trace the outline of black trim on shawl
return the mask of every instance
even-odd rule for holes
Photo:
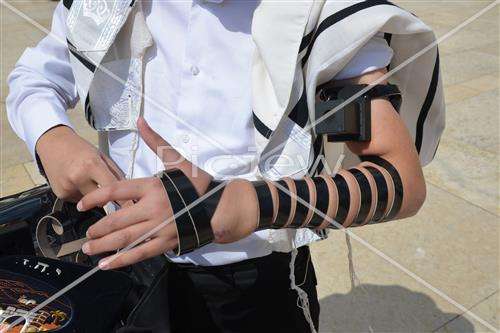
[[[439,66],[440,62],[439,57],[439,52],[437,51],[436,59],[430,84],[427,94],[419,115],[417,123],[415,143],[416,147],[418,153],[420,153],[422,145],[423,139],[423,133],[425,122],[431,107],[434,101],[438,85],[439,79]]]
[[[302,60],[302,66],[306,63],[309,57],[315,42],[319,35],[326,30],[335,24],[348,17],[358,12],[368,8],[380,5],[386,5],[397,6],[392,3],[388,1],[380,0],[372,0],[358,3],[343,9],[331,15],[324,20],[319,24],[317,29],[308,48],[307,52]]]

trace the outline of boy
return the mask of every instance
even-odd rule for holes
[[[147,240],[114,260],[104,259],[100,264],[102,269],[118,268],[165,252],[172,263],[169,294],[171,324],[174,332],[220,331],[225,332],[302,332],[318,330],[319,306],[315,288],[316,282],[307,244],[320,238],[318,230],[341,225],[346,227],[409,217],[416,213],[425,200],[425,184],[421,167],[431,161],[444,125],[443,104],[436,47],[390,77],[399,88],[404,101],[400,108],[393,97],[400,93],[387,83],[386,73],[435,40],[431,30],[414,16],[386,1],[342,2],[295,2],[217,0],[176,2],[102,1],[64,1],[56,7],[51,35],[24,53],[9,78],[8,116],[14,129],[26,142],[58,197],[77,202],[80,211],[115,201],[123,206],[90,228],[82,250],[91,255],[122,249],[173,216],[175,220],[151,235]],[[344,138],[331,127],[321,130],[319,125],[330,117],[316,112],[350,85],[357,88],[338,103],[364,95],[371,119],[362,139]],[[320,175],[321,169],[314,161],[326,151],[323,136],[345,141],[350,156],[359,158],[333,175]],[[89,124],[99,131],[100,151],[74,133],[64,111],[81,101]],[[203,211],[190,206],[187,198],[202,198]],[[376,84],[376,94],[362,91],[366,84]]]

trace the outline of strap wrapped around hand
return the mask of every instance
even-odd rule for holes
[[[210,223],[210,219],[207,215],[202,203],[196,204],[192,207],[188,208],[189,205],[199,198],[197,193],[190,180],[186,177],[182,171],[177,169],[170,171],[163,171],[158,175],[164,186],[170,201],[174,216],[180,213],[175,219],[178,236],[178,245],[175,251],[177,255],[185,254],[212,242],[214,238]]]

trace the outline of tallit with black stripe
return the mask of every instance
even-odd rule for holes
[[[259,157],[259,174],[266,177],[277,178],[288,175],[300,179],[308,172],[314,173],[322,170],[322,163],[314,163],[315,156],[333,153],[326,149],[321,138],[316,137],[311,123],[315,121],[314,110],[317,87],[334,78],[367,41],[382,31],[395,53],[388,70],[397,67],[418,52],[436,41],[434,33],[418,17],[388,1],[315,1],[261,0],[254,14],[252,25],[252,33],[256,46],[252,69],[253,116],[256,150]],[[89,124],[98,130],[131,129],[135,126],[134,119],[122,119],[123,97],[128,95],[136,112],[128,117],[138,116],[141,106],[142,72],[138,72],[137,67],[142,68],[142,55],[151,42],[139,1],[98,0],[107,6],[109,18],[98,24],[87,17],[78,16],[76,8],[82,8],[80,1],[63,0],[67,10],[67,24],[86,33],[68,33],[68,46],[74,75]],[[422,165],[427,165],[434,157],[445,124],[442,80],[440,75],[438,48],[434,47],[392,75],[389,81],[399,86],[403,97],[400,113],[415,143]],[[273,250],[284,251],[306,244],[319,237],[309,230],[301,229],[297,231],[281,230],[273,231],[270,243],[274,244]],[[103,74],[108,66],[113,73],[121,73],[117,81]],[[121,102],[111,106],[107,97],[111,94]],[[112,45],[114,52],[107,52]],[[89,45],[87,39],[96,42]]]
[[[275,1],[269,2],[263,1],[255,13],[253,32],[258,49],[253,71],[254,121],[258,146],[262,152],[260,168],[265,174],[276,175],[290,174],[296,171],[300,177],[304,169],[301,165],[274,166],[262,156],[277,159],[275,152],[308,160],[309,168],[313,163],[313,158],[323,150],[322,141],[315,138],[313,129],[305,131],[301,129],[314,122],[314,106],[317,87],[335,77],[366,42],[379,32],[383,32],[386,39],[394,51],[394,56],[388,69],[391,70],[436,41],[434,33],[418,17],[388,1],[320,1],[297,3]],[[438,46],[434,47],[392,75],[388,81],[398,85],[402,92],[403,100],[400,113],[414,140],[422,165],[427,165],[434,157],[445,124],[443,90],[439,67]],[[289,139],[290,132],[303,140],[299,143]],[[310,145],[310,150],[305,149],[304,141]],[[278,149],[282,142],[287,142],[282,148]]]

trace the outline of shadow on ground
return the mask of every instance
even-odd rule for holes
[[[449,332],[450,328],[444,326],[453,319],[452,332],[474,332],[473,324],[463,317],[456,317],[460,314],[442,312],[438,309],[434,301],[425,294],[413,291],[397,285],[385,286],[367,284],[360,284],[346,294],[334,294],[320,300],[321,308],[320,331],[325,332]]]

